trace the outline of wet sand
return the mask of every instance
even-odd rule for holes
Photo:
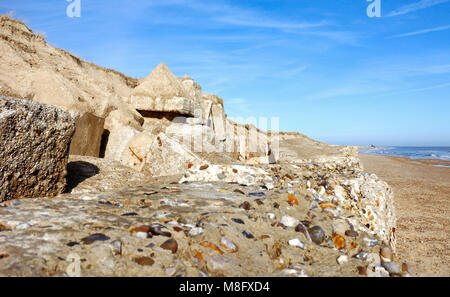
[[[414,276],[450,276],[450,168],[433,166],[434,161],[426,160],[411,160],[406,158],[360,154],[360,158],[366,172],[374,173],[392,186],[394,192],[396,213],[398,221],[397,236],[397,254],[411,266]]]

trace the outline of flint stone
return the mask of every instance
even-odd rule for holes
[[[33,197],[56,196],[66,188],[67,163],[69,154],[69,148],[75,128],[75,124],[69,113],[50,105],[10,97],[0,96],[0,201],[4,201],[18,198]]]

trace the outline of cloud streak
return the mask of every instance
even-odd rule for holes
[[[395,35],[391,37],[393,38],[397,38],[411,36],[424,34],[432,32],[441,31],[450,29],[450,25],[446,26],[442,26],[434,28],[421,30],[407,33]]]
[[[450,0],[421,0],[421,1],[407,5],[402,6],[396,10],[393,11],[386,15],[386,17],[390,17],[407,14],[411,12],[412,12],[420,10],[437,5],[444,3],[449,2]]]

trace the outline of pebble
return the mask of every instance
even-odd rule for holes
[[[217,176],[220,180],[227,178],[225,177],[227,176],[221,173],[218,173]]]
[[[10,231],[10,228],[6,225],[2,223],[0,223],[0,232],[6,231]]]
[[[210,248],[217,251],[221,255],[225,253],[216,245],[212,243],[207,241],[204,241],[200,243],[201,246]]]
[[[272,220],[274,220],[276,218],[275,214],[268,212],[266,212],[266,215]]]
[[[368,254],[366,251],[361,251],[359,252],[353,256],[355,258],[361,260],[366,261]]]
[[[264,204],[262,200],[260,199],[255,199],[254,201],[259,205],[263,205]]]
[[[208,168],[210,166],[207,164],[201,166],[200,165],[199,170],[204,170]]]
[[[389,272],[380,265],[376,265],[373,267],[373,271],[372,268],[371,270],[369,265],[369,268],[367,270],[367,275],[370,277],[390,277]]]
[[[364,240],[364,241],[369,247],[373,247],[379,245],[380,243],[380,241],[379,240],[365,237]]]
[[[22,230],[27,229],[32,227],[34,225],[31,223],[23,223],[18,225],[14,228],[17,230]]]
[[[140,265],[147,266],[152,266],[154,264],[154,260],[152,258],[148,257],[137,257],[132,260]]]
[[[243,202],[243,203],[239,205],[239,207],[244,209],[246,210],[250,210],[251,205],[250,204],[248,201],[247,201]]]
[[[311,228],[308,231],[313,242],[319,245],[325,240],[325,234],[323,230],[320,226],[315,226]]]
[[[173,276],[176,272],[176,268],[174,267],[169,267],[171,268],[167,268],[165,271],[165,273],[169,276]]]
[[[345,230],[345,235],[351,237],[358,237],[359,235],[359,233],[357,231],[353,230],[347,230],[346,232]]]
[[[383,246],[380,250],[381,261],[384,262],[391,262],[393,258],[392,252],[390,248],[386,246]]]
[[[231,240],[225,237],[222,237],[220,241],[220,245],[225,248],[228,252],[233,253],[238,252],[239,249],[238,248],[236,244]]]
[[[408,264],[406,263],[402,263],[402,271],[408,273],[412,274],[411,273],[410,268]]]
[[[308,231],[306,227],[306,226],[301,223],[299,224],[295,227],[295,231],[298,232],[300,232],[304,234],[306,238],[309,242],[312,242],[312,240]]]
[[[367,267],[359,266],[357,267],[358,271],[358,274],[361,275],[367,275]]]
[[[149,234],[147,232],[137,231],[139,232],[135,232],[135,236],[139,238],[145,239],[149,237]]]
[[[389,272],[390,275],[400,275],[401,271],[401,269],[399,265],[397,263],[393,262],[384,262],[381,264],[384,269]]]
[[[135,212],[132,212],[128,213],[122,214],[122,216],[137,216],[139,215]]]
[[[79,243],[74,241],[69,241],[71,242],[67,243],[67,246],[72,247],[78,245],[79,245]]]
[[[246,194],[242,191],[238,189],[236,189],[232,192],[238,193],[244,195]]]
[[[345,263],[348,262],[348,256],[346,255],[341,255],[337,258],[337,262],[340,266],[341,265]]]
[[[121,255],[122,253],[122,242],[119,240],[114,240],[111,244],[114,255]]]
[[[9,254],[0,254],[0,260],[3,259],[10,257],[9,256]]]
[[[291,239],[288,241],[289,245],[297,247],[301,249],[304,249],[305,248],[305,244],[297,238],[293,238],[295,239]]]
[[[252,192],[248,194],[249,198],[251,196],[258,197],[262,197],[266,195],[262,192]]]
[[[238,218],[232,218],[231,220],[236,223],[241,224],[245,224],[243,220]]]
[[[297,225],[298,225],[299,222],[300,221],[292,217],[284,215],[281,219],[281,224],[288,227],[293,227]]]
[[[91,244],[96,241],[106,241],[110,239],[111,238],[101,233],[97,233],[88,236],[82,239],[81,240],[82,243],[87,245],[90,244]]]
[[[199,227],[192,227],[189,232],[189,235],[192,236],[197,236],[202,234],[204,230],[203,228]]]
[[[151,243],[145,246],[147,248],[152,248],[156,245],[153,243]]]
[[[255,237],[249,232],[245,230],[243,231],[242,232],[242,233],[246,238],[251,239]]]
[[[150,226],[149,231],[152,235],[158,236],[158,235],[167,237],[171,237],[171,233],[166,231],[162,231],[161,228],[166,228],[162,225],[158,224],[155,224]]]
[[[169,250],[173,253],[176,253],[178,248],[178,244],[176,240],[174,239],[170,239],[166,241],[160,246],[160,247],[164,249]]]
[[[298,205],[298,199],[294,196],[292,195],[288,195],[288,200],[291,205]]]
[[[298,266],[295,266],[291,268],[286,268],[282,270],[282,273],[286,275],[288,275],[294,277],[308,277],[308,276],[304,269]]]
[[[332,236],[335,247],[340,250],[344,248],[345,248],[346,243],[345,238],[340,235],[336,233],[333,233]]]

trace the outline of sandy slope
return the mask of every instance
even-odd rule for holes
[[[419,164],[403,158],[360,154],[360,158],[366,171],[376,174],[391,185],[394,191],[396,212],[398,217],[397,246],[399,256],[410,264],[415,276],[450,276],[450,168],[435,167],[425,164]]]

